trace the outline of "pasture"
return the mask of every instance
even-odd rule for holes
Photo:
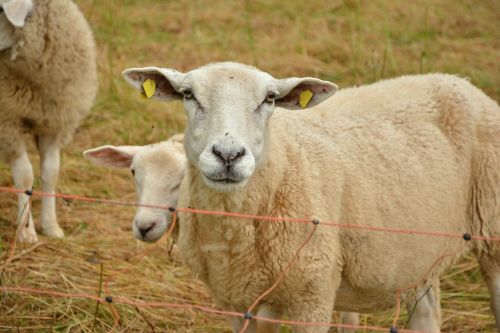
[[[78,130],[72,143],[64,149],[58,192],[133,202],[136,198],[133,181],[129,171],[96,167],[82,157],[82,150],[106,144],[147,144],[163,140],[183,130],[186,122],[181,103],[164,104],[144,99],[120,77],[124,68],[153,65],[176,68],[185,71],[209,62],[228,60],[252,64],[276,76],[316,76],[336,83],[341,87],[359,85],[404,74],[446,72],[466,77],[498,102],[500,95],[500,2],[495,0],[375,1],[348,0],[340,1],[243,1],[77,0],[78,4],[92,26],[97,45],[99,73],[99,93],[93,110]],[[16,251],[3,269],[0,283],[4,285],[98,295],[104,281],[108,281],[111,296],[150,301],[196,304],[211,307],[211,299],[205,288],[181,262],[180,257],[170,240],[164,238],[152,245],[136,241],[132,235],[133,207],[85,203],[70,199],[58,199],[59,222],[67,234],[64,240],[54,240],[40,235],[40,244],[16,245]],[[26,294],[1,293],[0,298],[0,332],[143,332],[229,332],[229,326],[224,318],[193,310],[101,304],[97,309],[95,300]],[[471,257],[463,260],[441,279],[443,332],[495,332],[494,320],[489,309],[488,294],[475,260]],[[11,194],[0,193],[0,266],[5,263],[14,231],[17,198]],[[394,309],[361,316],[361,324],[390,327],[394,314]],[[0,186],[12,186],[9,165],[0,163]],[[34,218],[38,217],[40,201],[34,197]],[[407,318],[403,313],[397,326],[403,327]],[[423,237],[424,242],[440,241],[433,238]],[[32,154],[32,162],[37,167],[37,155]],[[41,182],[36,179],[35,190]]]

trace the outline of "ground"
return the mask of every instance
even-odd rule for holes
[[[164,104],[143,99],[122,80],[120,73],[124,68],[151,65],[171,67],[184,71],[212,61],[231,60],[255,65],[277,77],[292,76],[314,76],[333,81],[341,87],[363,84],[403,74],[435,72],[453,73],[466,77],[497,101],[500,96],[500,31],[498,27],[500,2],[496,0],[381,1],[332,0],[290,1],[167,1],[139,0],[105,1],[77,0],[93,29],[98,47],[100,90],[94,107],[63,154],[59,192],[135,201],[133,181],[128,171],[102,169],[94,166],[82,158],[82,150],[105,144],[144,144],[159,141],[184,130],[185,118],[180,103]],[[133,238],[131,228],[134,208],[92,204],[60,199],[58,203],[59,221],[68,236],[63,240],[55,240],[40,236],[40,244],[17,246],[13,260],[4,267],[1,284],[97,295],[100,281],[109,281],[110,295],[177,303],[187,302],[210,306],[211,300],[206,290],[182,263],[167,238],[157,245],[142,244]],[[229,332],[229,327],[223,318],[191,310],[100,305],[96,312],[96,301],[3,293],[0,297],[0,332],[84,332],[113,330],[119,332],[151,331],[162,332]],[[442,278],[443,332],[494,332],[494,326],[488,303],[488,295],[473,257],[466,258]],[[0,194],[0,264],[4,263],[14,229],[16,201],[11,194]],[[388,327],[391,323],[394,310],[362,316],[362,323]],[[0,162],[0,186],[12,186],[9,165]],[[34,199],[34,218],[39,216],[39,201]],[[32,145],[32,162],[37,167],[38,161]],[[119,322],[114,322],[112,312],[119,313]],[[406,319],[403,315],[398,326],[403,327]],[[34,188],[41,184],[38,177]]]

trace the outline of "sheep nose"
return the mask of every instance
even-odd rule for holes
[[[149,231],[151,231],[156,225],[156,223],[154,222],[144,225],[139,225],[139,224],[136,220],[136,224],[140,234],[141,234],[142,238],[145,238]]]
[[[219,158],[225,165],[227,167],[231,166],[233,163],[245,155],[245,148],[243,147],[224,149],[218,146],[214,145],[212,149],[213,154]]]

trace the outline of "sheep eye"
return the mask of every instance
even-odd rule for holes
[[[0,14],[3,13],[4,10],[2,6],[0,6]]]
[[[265,102],[268,103],[272,103],[274,102],[276,98],[276,94],[272,92],[268,92],[266,96]]]
[[[185,99],[189,99],[193,98],[193,95],[192,90],[188,89],[187,89],[182,92],[182,93]]]
[[[135,175],[135,170],[133,169],[131,169],[131,172],[134,177]]]

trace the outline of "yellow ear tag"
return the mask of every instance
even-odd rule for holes
[[[305,90],[301,92],[299,100],[299,103],[302,108],[306,108],[309,103],[313,96],[313,95],[312,91],[308,90]]]
[[[142,84],[144,91],[144,93],[147,98],[151,98],[155,93],[156,89],[156,85],[155,81],[151,80],[152,79],[148,79]]]

